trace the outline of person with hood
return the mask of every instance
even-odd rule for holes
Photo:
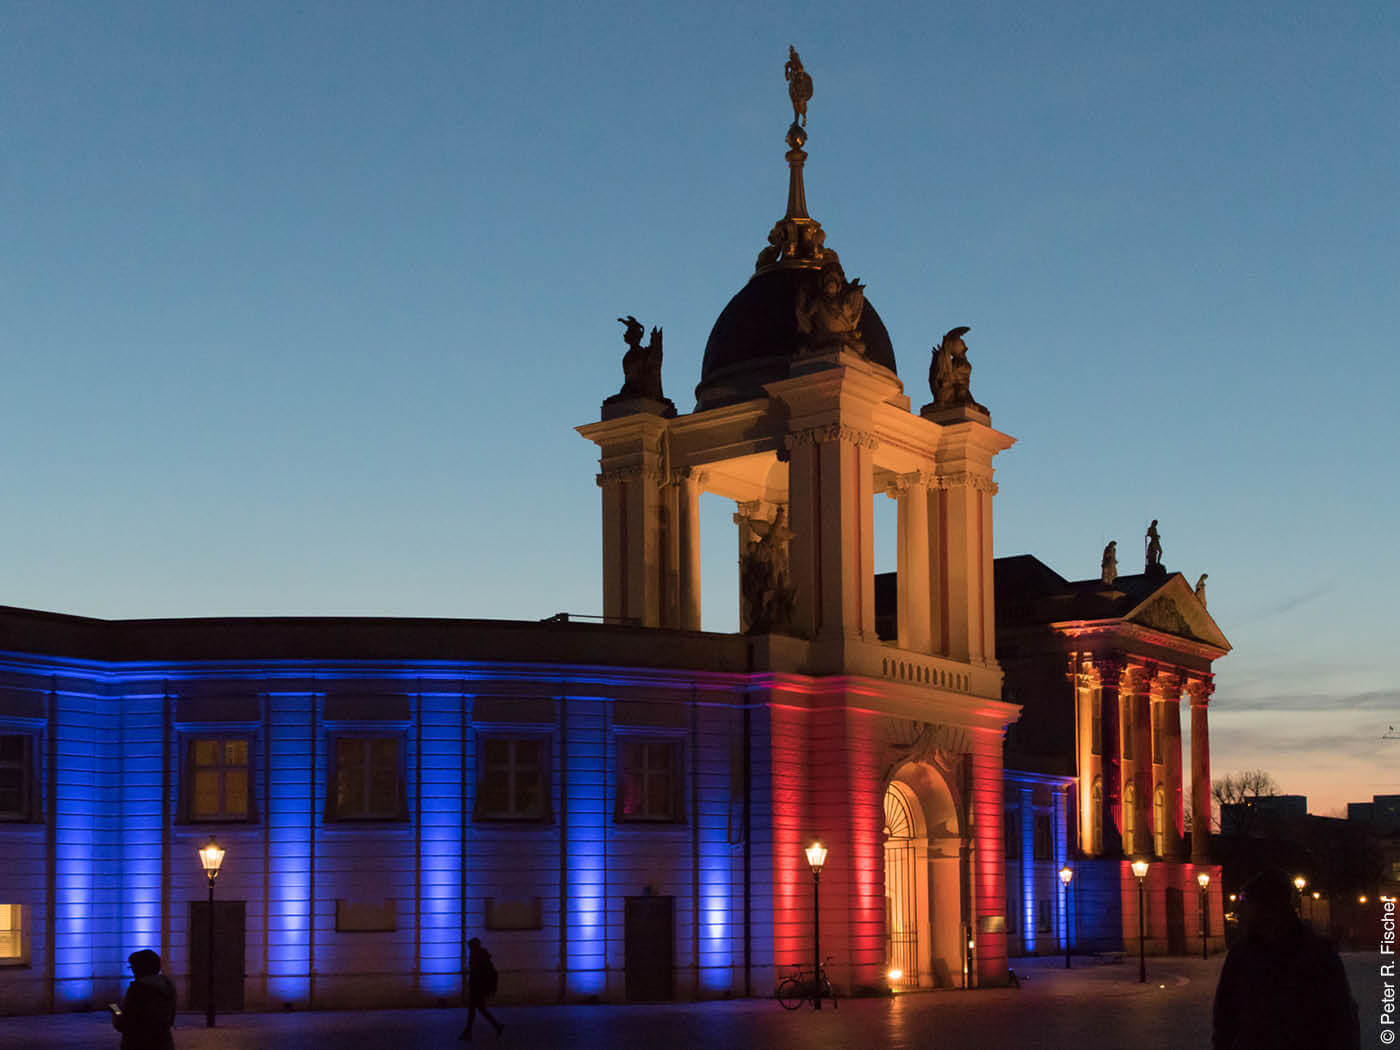
[[[466,1025],[458,1039],[470,1041],[472,1037],[472,1028],[478,1011],[492,1024],[498,1037],[502,1034],[505,1026],[490,1013],[486,1006],[487,1000],[497,991],[498,973],[492,962],[490,953],[485,950],[479,938],[473,937],[468,941],[469,952],[467,989],[468,993],[468,1012]]]
[[[1284,872],[1273,870],[1256,875],[1242,890],[1240,907],[1244,939],[1229,951],[1220,976],[1213,1007],[1213,1050],[1278,1050],[1360,1050],[1359,1017],[1340,958],[1332,945],[1305,925],[1293,911],[1293,883]]]
[[[132,953],[128,960],[133,979],[126,990],[119,1010],[113,1010],[112,1025],[122,1033],[121,1050],[173,1050],[174,1045],[171,1030],[176,1015],[176,993],[173,984],[161,971],[161,959],[157,953],[148,949]]]

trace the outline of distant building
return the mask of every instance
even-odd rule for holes
[[[1257,797],[1241,803],[1227,803],[1220,806],[1221,818],[1221,836],[1229,836],[1266,833],[1278,828],[1291,827],[1307,817],[1307,797],[1300,795],[1268,795]]]

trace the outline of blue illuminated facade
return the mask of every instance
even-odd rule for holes
[[[767,848],[767,815],[760,760],[767,715],[744,669],[747,642],[734,636],[690,636],[691,662],[706,669],[639,667],[635,630],[569,625],[380,621],[175,621],[134,626],[0,609],[7,652],[0,666],[0,734],[25,738],[34,805],[0,825],[0,903],[22,908],[25,950],[0,965],[0,1012],[81,1009],[119,997],[128,953],[145,947],[160,951],[187,1004],[200,961],[189,957],[193,907],[207,892],[195,852],[212,834],[227,851],[216,896],[242,906],[245,1008],[442,1004],[459,1000],[466,938],[483,937],[503,975],[503,995],[539,1001],[622,998],[628,974],[627,899],[666,897],[672,910],[675,950],[663,997],[715,997],[772,987],[771,895],[754,881],[772,866],[753,850]],[[196,741],[239,742],[238,819],[201,819]],[[651,772],[648,819],[629,819],[621,792],[621,740],[652,742],[667,764]],[[375,741],[398,765],[375,770],[371,789],[346,770],[347,741]],[[522,742],[537,762],[495,782],[510,794],[487,799],[491,750]],[[379,792],[399,807],[384,819],[358,819],[345,807]],[[282,656],[298,634],[325,660]],[[154,662],[144,655],[162,647],[190,656]],[[504,819],[491,806],[536,806]],[[77,659],[54,650],[106,653]],[[600,662],[625,653],[632,666]]]

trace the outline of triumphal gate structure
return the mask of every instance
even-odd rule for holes
[[[642,348],[640,325],[630,318],[627,385],[603,406],[602,420],[578,429],[600,448],[605,616],[654,628],[699,629],[699,498],[706,491],[735,501],[742,613],[753,671],[747,699],[762,710],[772,783],[771,840],[773,935],[777,955],[797,962],[810,956],[812,882],[801,847],[818,838],[829,848],[822,881],[821,950],[834,953],[843,984],[877,987],[895,959],[905,986],[1001,982],[1006,976],[1002,850],[1002,735],[1017,709],[1001,701],[1002,675],[995,658],[993,550],[994,457],[1013,443],[970,396],[964,327],[949,332],[933,354],[930,402],[916,408],[899,377],[889,335],[859,281],[849,280],[819,223],[808,214],[803,183],[805,103],[794,93],[794,122],[787,133],[788,200],[747,283],[721,313],[708,340],[693,413],[678,414],[642,368],[659,369],[659,332]],[[873,527],[874,499],[889,496],[898,501],[897,639],[877,633]]]

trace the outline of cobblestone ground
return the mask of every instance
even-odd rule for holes
[[[770,999],[657,1006],[500,1007],[499,1015],[508,1027],[500,1040],[479,1021],[474,1045],[514,1050],[723,1050],[752,1047],[768,1050],[984,1050],[1202,1050],[1209,1047],[1209,1009],[1221,959],[1149,959],[1149,983],[1138,984],[1135,959],[1116,966],[1080,963],[1068,973],[1052,958],[1018,963],[1017,972],[1026,977],[1019,989],[911,994],[891,1000],[844,1000],[836,1010],[786,1012]],[[210,1031],[196,1014],[182,1014],[174,1036],[177,1050],[410,1050],[461,1047],[456,1038],[465,1014],[457,1010],[232,1015]],[[104,1014],[90,1014],[0,1019],[0,1049],[49,1050],[92,1047],[116,1050],[118,1040]],[[1361,1004],[1363,1049],[1379,1048],[1380,981],[1377,955],[1346,956],[1353,993]]]

